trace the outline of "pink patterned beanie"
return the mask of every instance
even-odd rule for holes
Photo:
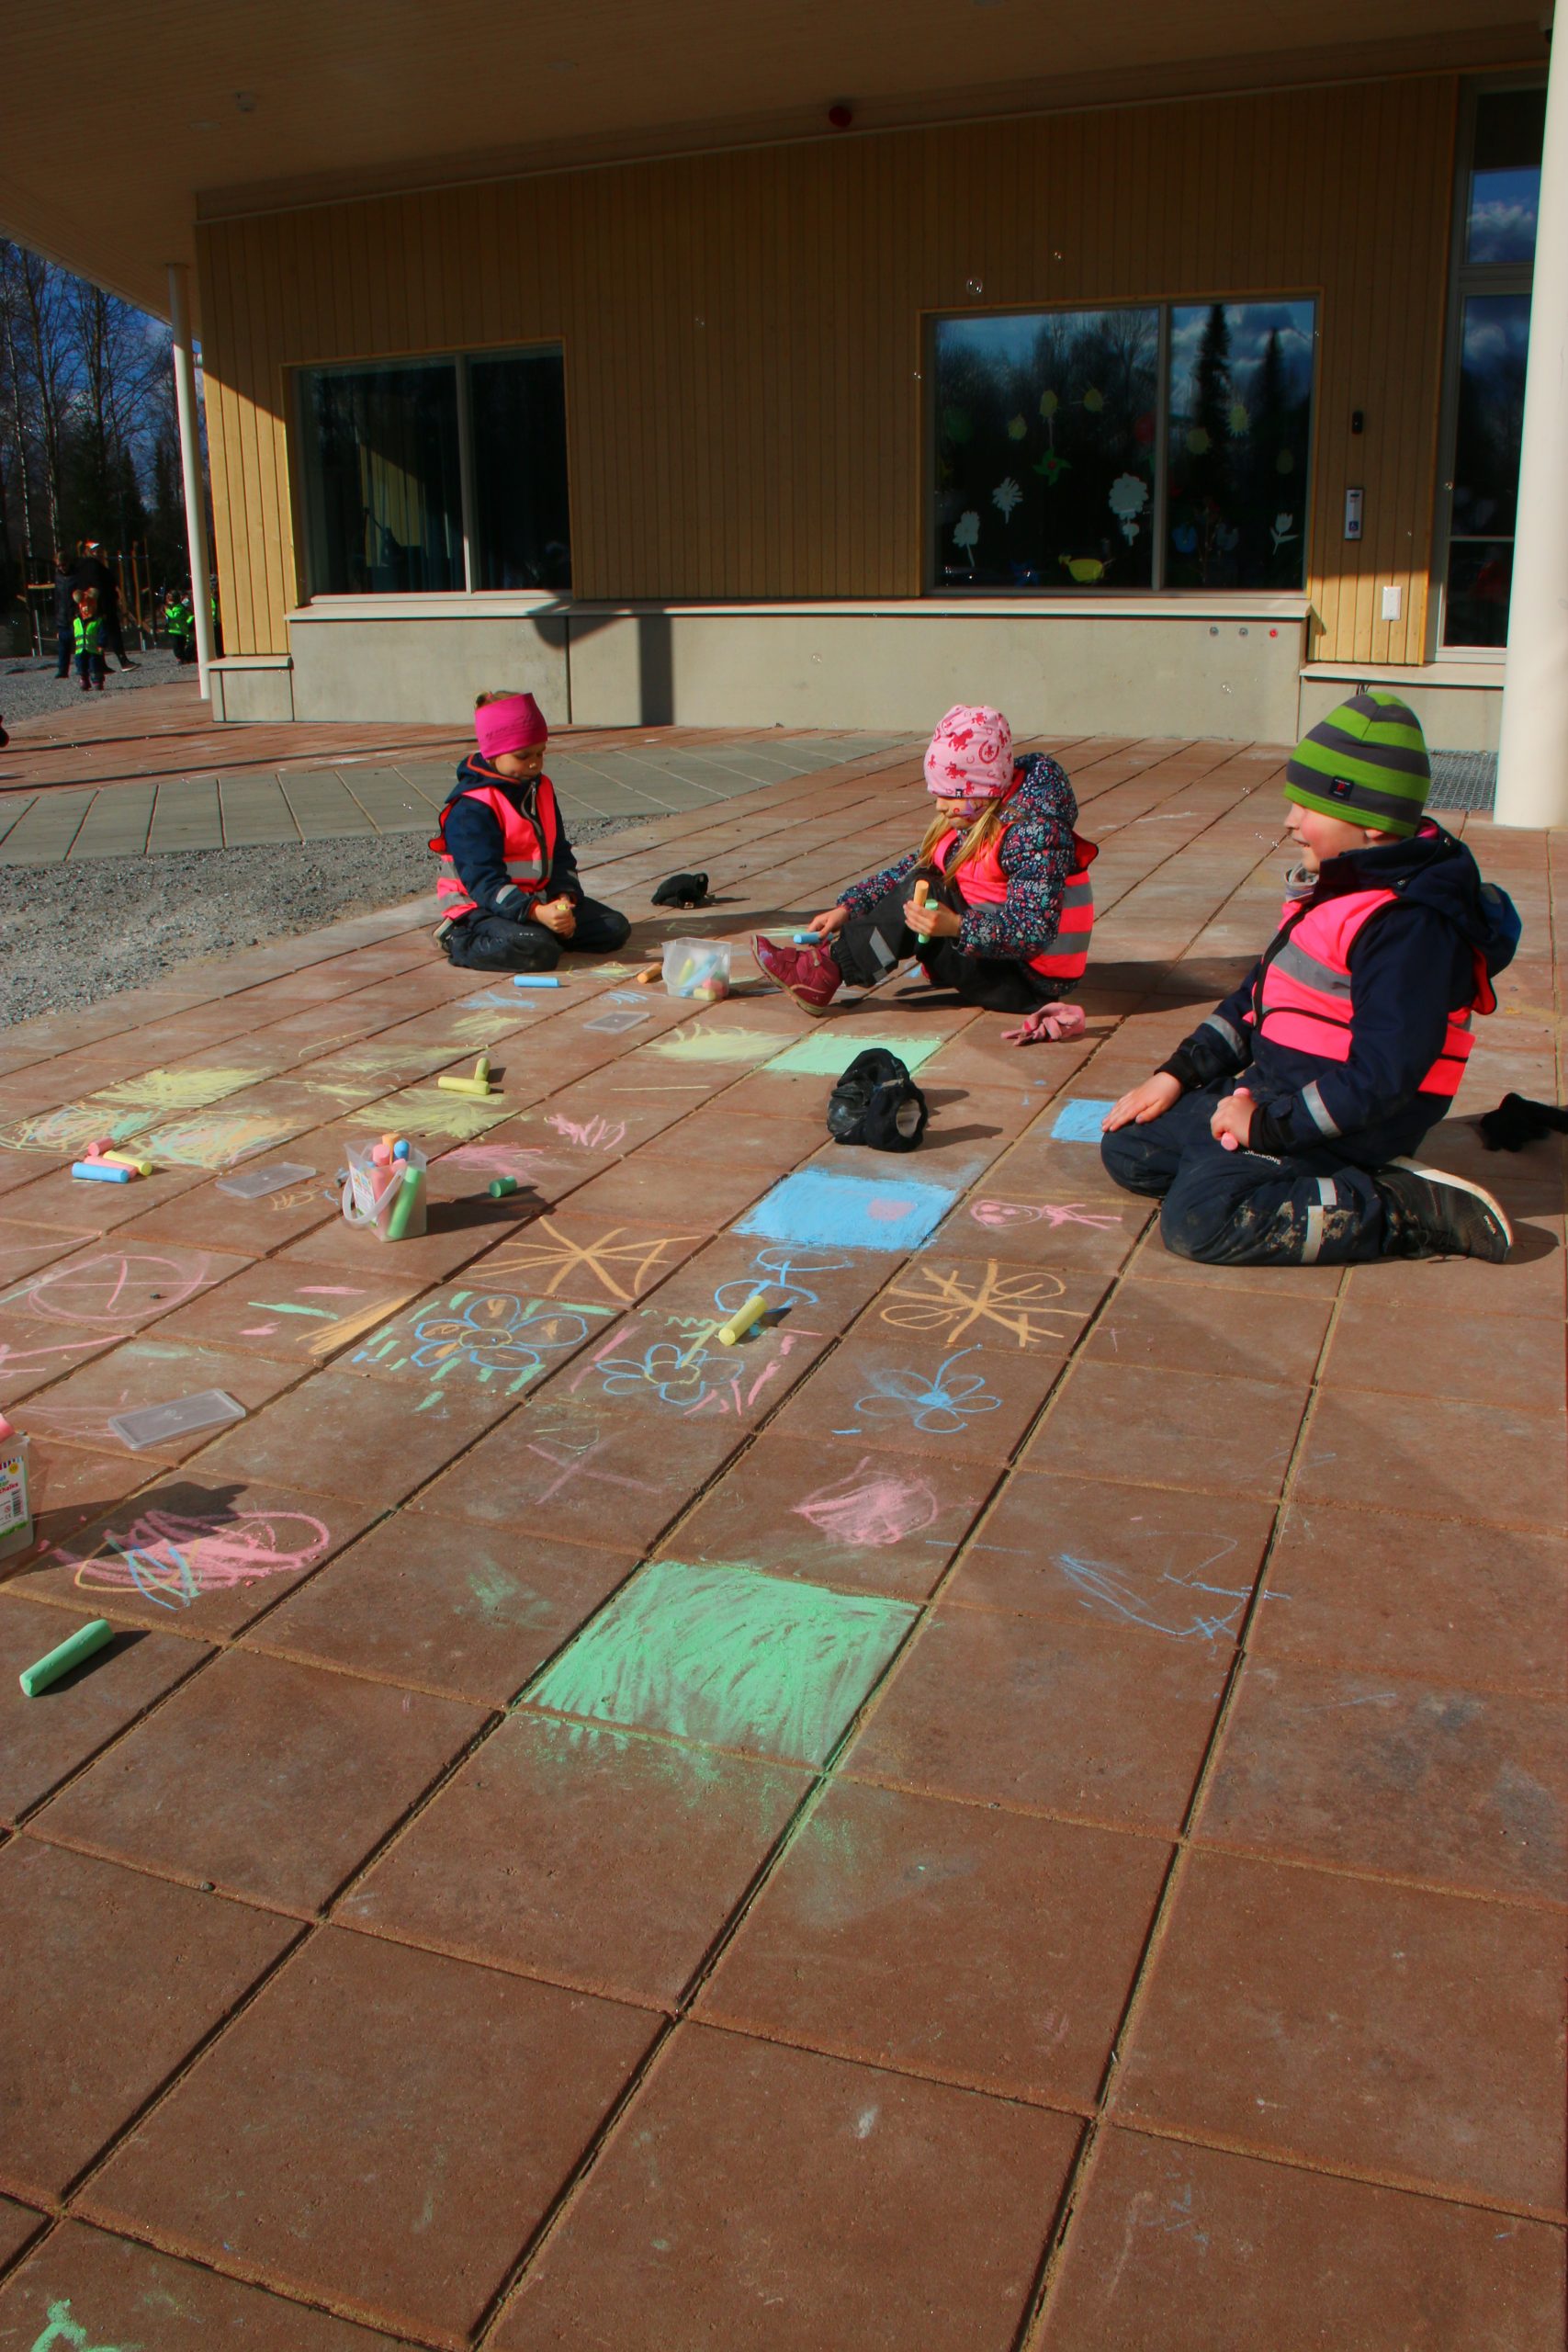
[[[939,723],[924,758],[924,775],[928,790],[936,797],[976,800],[999,797],[1010,788],[1013,777],[1012,732],[1005,716],[990,707],[953,706]]]
[[[548,733],[547,723],[533,694],[525,692],[503,695],[475,709],[476,736],[480,755],[488,763],[502,755],[518,752],[547,741]]]

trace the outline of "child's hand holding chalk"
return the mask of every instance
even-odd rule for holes
[[[1211,1122],[1211,1133],[1225,1150],[1233,1152],[1249,1148],[1251,1128],[1255,1111],[1254,1101],[1247,1088],[1237,1086],[1230,1096],[1223,1098],[1216,1107]]]

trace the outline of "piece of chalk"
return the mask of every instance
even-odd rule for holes
[[[792,944],[797,945],[817,944],[820,936],[813,931],[798,931],[791,934]]]
[[[722,1345],[734,1346],[743,1335],[756,1325],[768,1311],[765,1295],[757,1293],[728,1322],[719,1328],[716,1336]]]
[[[468,1077],[443,1074],[437,1078],[438,1088],[473,1097],[488,1098],[491,1091],[488,1081]]]
[[[503,1176],[492,1181],[488,1188],[490,1197],[497,1199],[508,1196],[515,1193],[518,1188],[517,1182],[514,1178]]]
[[[917,907],[924,908],[929,901],[930,885],[928,881],[922,879],[915,884],[913,895],[913,902]]]
[[[477,1082],[482,1082],[488,1086],[491,1074],[491,1067],[488,1054],[481,1053],[477,1059],[472,1076]]]
[[[409,1156],[409,1146],[406,1140],[400,1140],[393,1146],[392,1156],[394,1160],[407,1161]]]
[[[22,1692],[30,1698],[37,1696],[114,1639],[114,1628],[102,1618],[90,1621],[30,1667],[20,1672],[19,1680]]]
[[[648,986],[655,984],[661,978],[660,967],[651,967],[636,973],[636,985]]]
[[[406,1237],[410,1224],[423,1193],[423,1179],[420,1170],[409,1166],[403,1175],[397,1200],[393,1206],[387,1228],[387,1238],[389,1242],[399,1240]]]
[[[373,1166],[388,1166],[393,1156],[384,1141],[373,1147],[371,1156]]]
[[[130,1153],[116,1150],[107,1152],[101,1155],[106,1164],[128,1169],[137,1175],[146,1177],[153,1172],[153,1162]]]
[[[380,1139],[381,1143],[389,1151],[393,1147],[397,1139],[395,1133],[389,1131],[383,1134]]]
[[[513,975],[513,985],[525,988],[557,988],[561,984],[554,975]]]
[[[85,1157],[88,1159],[96,1159],[109,1150],[109,1139],[102,1138],[90,1141],[85,1148]]]
[[[73,1164],[71,1172],[75,1179],[126,1183],[132,1181],[133,1172],[130,1169],[113,1165],[106,1161],[89,1160]]]

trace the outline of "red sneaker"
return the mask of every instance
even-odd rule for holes
[[[798,1005],[814,1015],[826,1014],[841,984],[842,975],[825,944],[802,948],[775,944],[759,934],[752,941],[753,955],[762,971],[788,992]]]

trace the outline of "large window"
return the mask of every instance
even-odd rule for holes
[[[1197,587],[1299,589],[1304,581],[1306,499],[1315,335],[1314,302],[1294,300],[941,318],[932,323],[934,455],[931,584],[947,590],[1133,589]]]
[[[1446,650],[1502,650],[1506,641],[1545,102],[1543,88],[1483,90],[1474,97],[1456,224],[1446,443],[1448,459],[1439,496],[1440,645]]]
[[[299,411],[310,589],[313,593],[403,593],[475,589],[566,591],[570,583],[563,369],[558,349],[329,367],[300,371]]]

